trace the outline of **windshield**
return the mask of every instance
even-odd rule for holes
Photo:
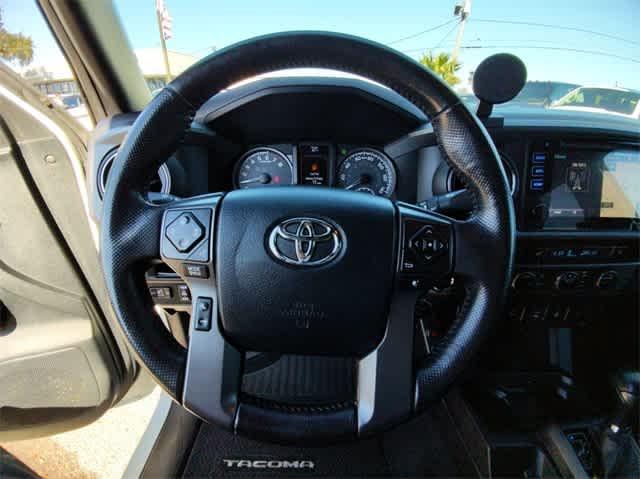
[[[640,14],[640,2],[633,0],[566,0],[554,3],[552,9],[547,2],[520,2],[509,0],[466,0],[372,2],[363,0],[310,2],[285,0],[230,2],[215,2],[191,0],[167,0],[155,2],[135,2],[116,0],[116,5],[137,55],[153,56],[157,67],[162,67],[162,41],[167,46],[171,76],[176,75],[190,63],[216,50],[253,36],[287,30],[327,30],[358,35],[387,45],[429,66],[465,98],[474,103],[471,85],[474,70],[483,59],[494,53],[507,52],[519,56],[527,66],[528,80],[523,91],[505,106],[553,110],[561,99],[578,87],[598,87],[600,92],[594,96],[581,89],[582,102],[572,101],[573,107],[590,106],[591,110],[583,108],[584,114],[604,113],[623,113],[633,117],[637,96],[609,89],[640,89],[640,42],[634,29]],[[164,79],[156,75],[150,88],[155,90]]]
[[[531,108],[550,113],[571,109],[587,115],[607,113],[638,118],[637,100],[640,87],[640,39],[635,28],[640,17],[640,0],[564,0],[556,2],[525,2],[510,0],[399,0],[392,2],[373,2],[369,0],[326,0],[322,1],[278,0],[211,1],[207,0],[113,0],[150,91],[154,93],[200,58],[232,44],[258,35],[291,30],[322,30],[353,34],[385,44],[419,61],[436,72],[466,100],[477,104],[471,86],[474,72],[480,61],[493,54],[503,52],[515,54],[523,60],[528,70],[528,80],[522,92],[510,102],[497,108]],[[28,70],[54,72],[59,61],[40,47],[36,38],[35,56]],[[54,78],[47,80],[47,89],[59,86]]]

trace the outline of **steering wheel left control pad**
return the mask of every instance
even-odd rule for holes
[[[209,243],[211,227],[211,209],[189,209],[187,210],[169,210],[165,213],[161,243],[161,253],[162,257],[183,262],[184,270],[180,273],[188,277],[197,275],[199,270],[197,264],[189,268],[190,262],[201,263],[207,263],[210,258]],[[203,269],[200,274],[205,274]]]

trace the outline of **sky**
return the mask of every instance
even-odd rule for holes
[[[472,0],[471,14],[465,28],[459,60],[463,64],[459,77],[466,79],[482,59],[494,53],[507,52],[518,55],[527,65],[529,80],[552,80],[603,86],[618,86],[640,89],[640,33],[633,28],[640,23],[640,0]],[[451,53],[457,29],[453,14],[455,0],[317,0],[313,1],[297,0],[164,0],[173,19],[173,38],[167,41],[168,49],[202,57],[213,50],[256,35],[288,30],[327,30],[359,35],[391,46],[415,58],[427,51]],[[36,45],[34,65],[43,64],[53,69],[63,61],[44,26],[39,11],[27,0],[0,0],[5,28],[32,36]],[[155,0],[113,0],[134,48],[158,47],[160,43],[155,14]],[[548,26],[527,25],[502,22],[524,22]],[[451,21],[446,25],[424,34],[420,33]]]

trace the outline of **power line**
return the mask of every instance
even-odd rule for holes
[[[391,45],[398,43],[432,32],[441,28],[457,20],[457,18],[453,18],[453,19],[423,31],[395,40],[386,44]]]
[[[193,55],[197,55],[204,51],[211,53],[216,51],[217,47],[214,45],[209,45],[209,46],[201,48],[188,52],[188,54]]]
[[[640,42],[633,41],[622,37],[601,32],[585,29],[565,26],[532,22],[490,19],[474,19],[469,20],[474,22],[503,24],[522,25],[532,26],[579,32],[586,33],[623,42],[635,45],[640,45]]]
[[[640,61],[633,58],[600,51],[561,47],[540,46],[522,45],[517,45],[466,45],[461,47],[461,49],[469,50],[470,49],[502,49],[506,48],[515,49],[530,49],[539,50],[562,51],[608,57],[627,61],[640,64]],[[418,48],[406,50],[403,50],[403,53],[409,53],[422,52],[435,48],[433,47],[427,47],[425,48]]]
[[[466,46],[465,49],[483,49],[510,48],[531,49],[557,51],[563,51],[595,55],[619,59],[640,64],[640,61],[633,58],[600,51],[561,47],[531,46],[509,45],[486,45],[484,46]]]
[[[435,46],[433,47],[434,49],[440,47],[444,41],[458,26],[458,22],[448,31],[447,32]]]
[[[486,39],[476,38],[474,39],[469,39],[468,42],[471,43],[483,42],[492,43],[512,43],[515,41],[523,43],[533,43],[531,44],[539,43],[557,45],[567,45],[567,43],[563,41],[553,40],[548,40],[531,38],[517,39],[512,38],[510,39]]]

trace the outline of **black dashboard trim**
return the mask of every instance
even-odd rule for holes
[[[564,240],[583,239],[587,240],[614,239],[626,239],[640,241],[640,232],[623,230],[603,230],[599,231],[571,230],[561,230],[557,231],[547,230],[542,231],[518,231],[517,236],[517,240],[526,239],[551,239]]]
[[[222,92],[208,100],[200,109],[196,115],[195,121],[206,124],[210,123],[232,110],[263,97],[274,94],[329,92],[345,92],[350,91],[364,98],[392,109],[417,123],[423,123],[428,121],[427,117],[413,104],[392,90],[369,81],[349,78],[313,77],[284,77],[280,78],[263,78]]]

